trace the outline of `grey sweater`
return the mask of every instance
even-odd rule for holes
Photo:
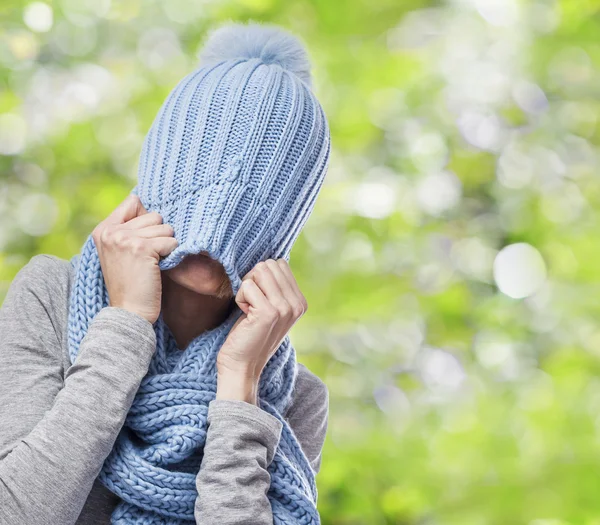
[[[104,307],[90,324],[74,364],[70,366],[66,336],[69,293],[74,277],[70,262],[52,255],[40,254],[33,257],[13,279],[0,310],[0,525],[109,525],[111,513],[120,499],[101,484],[96,478],[117,437],[141,381],[147,372],[156,344],[156,337],[152,324],[142,317],[119,307]],[[244,524],[263,525],[274,523],[267,494],[270,482],[267,467],[273,459],[282,428],[281,422],[257,406],[238,400],[214,400],[209,403],[208,428],[203,461],[197,477],[196,522],[213,525]],[[292,402],[285,416],[316,472],[320,469],[322,447],[326,435],[329,405],[327,386],[301,363]]]

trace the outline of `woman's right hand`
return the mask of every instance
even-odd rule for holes
[[[156,212],[147,212],[137,195],[130,194],[112,213],[93,230],[92,236],[99,255],[100,262],[110,301],[110,306],[120,307],[136,313],[152,323],[156,321],[161,310],[162,282],[158,264],[161,256],[166,256],[176,248],[178,241],[173,237],[174,231],[170,225],[163,223],[162,216]]]

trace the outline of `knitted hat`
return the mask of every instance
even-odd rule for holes
[[[289,261],[290,250],[312,210],[327,169],[330,150],[330,132],[324,111],[311,89],[310,63],[306,50],[298,38],[274,25],[253,23],[229,23],[211,31],[200,55],[201,67],[184,77],[170,93],[160,109],[143,143],[138,170],[138,183],[131,192],[137,194],[147,211],[157,211],[172,228],[179,245],[158,264],[162,271],[174,267],[187,255],[205,251],[223,265],[231,281],[233,292],[237,293],[243,276],[261,260],[283,258]]]

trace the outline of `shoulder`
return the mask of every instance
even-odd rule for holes
[[[318,405],[324,405],[328,404],[329,392],[326,383],[303,364],[298,362],[297,364],[298,370],[292,401],[288,409],[287,414],[299,411],[302,407]]]
[[[69,261],[53,255],[41,253],[33,256],[18,272],[13,280],[12,286],[35,291],[40,300],[47,298],[56,304],[68,294],[70,288],[71,272],[71,265]]]
[[[33,281],[42,284],[46,284],[51,287],[63,285],[67,282],[70,274],[70,262],[54,255],[41,253],[34,255],[30,259],[19,271],[16,276],[20,279],[26,277],[28,281]]]
[[[70,277],[70,262],[53,255],[45,254],[38,254],[31,257],[29,261],[21,267],[12,280],[7,291],[7,297],[19,293],[34,293],[38,300],[59,295],[68,289]]]
[[[320,468],[321,452],[327,431],[329,408],[329,392],[326,384],[303,364],[297,363],[298,371],[291,404],[286,412],[285,417],[298,439],[313,468],[318,472]]]
[[[38,319],[41,324],[40,314],[49,319],[57,337],[62,341],[65,320],[68,313],[68,298],[70,289],[71,273],[71,266],[70,261],[48,254],[36,254],[19,270],[13,279],[6,293],[3,303],[3,308],[6,316],[10,316],[12,312],[20,317],[24,316],[30,319]]]

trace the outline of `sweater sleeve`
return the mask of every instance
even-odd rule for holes
[[[196,479],[198,494],[195,507],[195,518],[197,523],[218,523],[224,525],[273,525],[272,509],[267,495],[270,485],[270,475],[267,468],[272,461],[281,436],[282,424],[279,420],[259,407],[241,400],[214,399],[209,403],[208,418],[208,430],[201,467]],[[315,471],[319,472],[321,453],[327,428],[328,408],[329,404],[327,388],[322,381],[308,372],[315,379],[301,379],[297,383],[294,401],[290,409],[291,417],[286,417]],[[312,388],[316,384],[321,384],[321,388]]]
[[[61,337],[55,330],[55,322],[48,312],[48,307],[59,293],[52,285],[58,271],[51,257],[41,254],[33,257],[18,273],[11,283],[0,311],[0,524],[75,524],[104,461],[110,452],[141,382],[147,371],[156,346],[154,329],[151,323],[138,315],[118,307],[107,307],[101,310],[89,325],[75,361],[63,375]]]

